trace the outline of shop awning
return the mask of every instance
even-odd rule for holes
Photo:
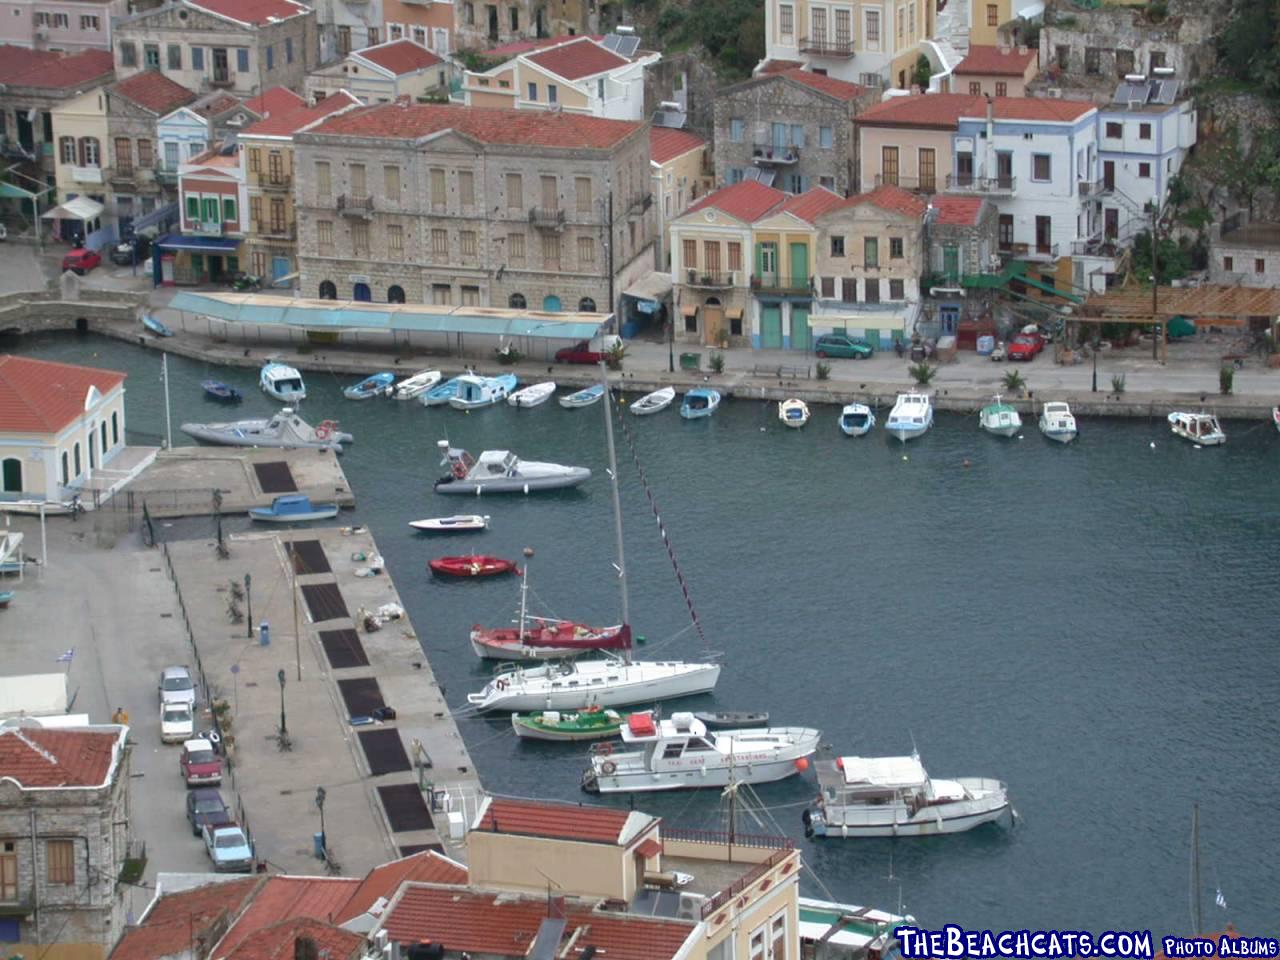
[[[671,274],[654,271],[645,274],[623,291],[623,295],[646,301],[660,302],[668,296],[672,288]]]
[[[42,215],[42,219],[70,219],[84,221],[91,221],[101,216],[104,210],[104,205],[84,196],[79,196],[53,208]]]
[[[163,250],[178,251],[178,250],[196,252],[220,254],[234,252],[239,248],[241,241],[233,238],[215,237],[187,236],[178,234],[168,234],[156,240],[156,246]]]
[[[9,199],[33,199],[37,194],[7,182],[0,182],[0,198]]]
[[[808,318],[808,326],[813,327],[824,327],[852,329],[905,330],[906,324],[906,314],[898,311],[890,312],[872,312],[841,314],[828,313],[810,314]]]
[[[726,308],[724,312],[725,319],[741,319],[743,316],[743,308]]]
[[[696,305],[686,305],[681,308],[681,314],[686,317],[691,317],[696,316],[697,310],[698,309]]]

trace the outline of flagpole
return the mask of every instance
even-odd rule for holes
[[[167,371],[167,352],[162,354],[162,374],[164,389],[166,432],[166,449],[172,449],[171,415],[170,406],[169,381]]]

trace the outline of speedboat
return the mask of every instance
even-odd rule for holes
[[[470,374],[457,377],[458,385],[456,394],[448,400],[450,406],[456,409],[469,410],[493,405],[507,398],[518,382],[516,375],[508,373],[495,377],[482,377]]]
[[[933,779],[928,775],[917,754],[907,756],[870,758],[849,756],[815,762],[821,792],[814,806],[806,809],[802,817],[806,834],[822,837],[885,837],[922,836],[963,832],[998,819],[1011,809],[1006,785],[997,779],[981,778]]]
[[[892,914],[878,909],[799,896],[798,936],[802,956],[820,958],[824,960],[863,960],[870,957],[901,957],[900,942],[894,931],[901,926],[916,926],[914,916]]]
[[[429,518],[409,522],[410,527],[421,532],[444,533],[479,531],[487,528],[490,517],[486,515],[456,515],[447,517]]]
[[[150,314],[144,314],[142,318],[142,322],[145,328],[157,336],[162,337],[170,337],[174,335],[174,331],[162,322]]]
[[[419,396],[420,402],[425,406],[435,406],[448,404],[453,397],[458,393],[460,377],[456,377],[439,383]]]
[[[263,391],[273,398],[284,402],[293,403],[306,399],[306,389],[300,373],[294,368],[285,364],[272,361],[264,365],[260,374],[260,385]]]
[[[804,427],[810,419],[810,412],[808,406],[801,400],[794,398],[779,402],[778,411],[779,419],[785,426],[798,429]]]
[[[933,424],[933,410],[930,398],[913,390],[908,393],[899,394],[884,426],[888,433],[904,442],[910,439],[923,435]]]
[[[1077,437],[1078,433],[1076,421],[1067,402],[1055,401],[1044,404],[1039,420],[1039,429],[1046,438],[1064,444],[1069,443]]]
[[[560,398],[559,403],[563,408],[574,409],[592,405],[602,398],[604,391],[604,387],[601,383],[593,385]]]
[[[1219,445],[1225,443],[1226,436],[1215,416],[1207,413],[1173,412],[1167,418],[1173,433],[1198,445]]]
[[[1003,402],[1001,397],[998,393],[993,399],[993,403],[982,408],[979,415],[980,427],[988,432],[998,436],[1012,438],[1021,430],[1022,424],[1020,416],[1016,409],[1011,405]]]
[[[335,517],[339,511],[339,506],[335,504],[313,504],[308,496],[303,494],[291,494],[275,497],[269,508],[253,508],[248,511],[251,519],[256,521],[281,523],[300,522],[328,519]]]
[[[557,384],[553,381],[547,381],[531,385],[515,391],[508,396],[507,401],[509,405],[521,408],[530,408],[540,405],[550,398],[555,391]]]
[[[685,394],[680,409],[680,416],[685,419],[696,419],[710,417],[717,409],[722,398],[718,391],[710,388],[695,388],[690,390]]]
[[[430,560],[427,565],[433,573],[442,576],[469,578],[500,575],[513,572],[520,574],[520,569],[515,562],[486,555],[470,555],[468,556],[448,556]]]
[[[325,420],[313,428],[298,416],[292,408],[286,407],[268,419],[253,419],[220,423],[187,423],[180,426],[181,431],[199,441],[210,444],[246,447],[295,448],[322,448],[341,453],[343,444],[353,442],[353,435],[337,430],[337,421]]]
[[[815,752],[822,733],[818,729],[797,727],[756,728],[709,733],[705,725],[688,712],[676,712],[668,719],[656,720],[648,713],[633,713],[621,730],[624,749],[616,751],[607,743],[592,749],[589,766],[582,776],[581,788],[590,793],[635,792],[764,783],[785,779],[808,768],[807,758]]]
[[[739,728],[762,727],[767,725],[769,720],[769,713],[765,711],[722,711],[718,712],[694,712],[694,717],[701,722],[709,729],[734,729]]]
[[[670,406],[674,400],[677,391],[672,387],[668,386],[645,395],[630,406],[630,410],[632,414],[640,416],[656,414]]]
[[[366,378],[358,383],[348,387],[343,390],[344,397],[350,400],[366,400],[373,397],[388,395],[391,391],[395,378],[394,372],[380,372]]]
[[[567,712],[553,711],[540,711],[527,714],[513,713],[511,719],[513,729],[518,738],[567,742],[610,738],[616,736],[629,715],[610,709],[594,707],[578,711]]]
[[[874,427],[876,420],[875,415],[869,406],[861,403],[850,403],[842,408],[839,423],[840,431],[849,436],[862,436],[868,433]]]
[[[591,471],[584,467],[521,460],[512,452],[505,450],[483,451],[478,459],[473,459],[467,451],[450,447],[448,440],[440,440],[437,445],[443,454],[442,465],[449,467],[450,473],[434,482],[435,492],[447,494],[525,493],[578,486],[591,477]]]
[[[442,377],[441,371],[436,370],[425,370],[397,383],[392,394],[394,399],[401,400],[413,399],[426,392],[439,383]]]
[[[220,381],[206,380],[201,383],[206,399],[229,404],[239,403],[244,399],[240,391]]]

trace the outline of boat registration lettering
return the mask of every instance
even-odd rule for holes
[[[894,933],[900,939],[902,955],[910,960],[933,958],[984,960],[988,958],[1011,958],[1017,960],[1063,960],[1079,957],[1132,958],[1136,960],[1152,960],[1155,954],[1151,931],[1106,931],[1098,934],[1075,930],[967,930],[957,925],[947,924],[937,931],[909,926],[896,927]]]

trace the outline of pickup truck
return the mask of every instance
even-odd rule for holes
[[[254,855],[252,847],[241,827],[231,822],[205,824],[203,834],[206,850],[213,863],[216,872],[252,872],[254,864]]]
[[[215,751],[211,742],[204,739],[192,739],[184,742],[180,762],[180,772],[188,787],[219,785],[222,779],[222,761]]]
[[[595,344],[585,340],[571,346],[563,348],[557,351],[554,356],[555,361],[559,363],[580,364],[597,364],[606,359],[608,353],[620,339],[615,335],[603,337],[599,343]]]

